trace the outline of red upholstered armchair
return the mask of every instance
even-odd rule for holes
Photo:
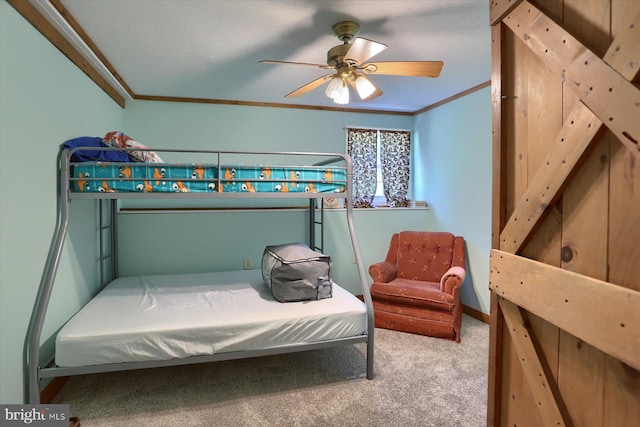
[[[462,317],[462,306],[460,300],[460,289],[465,279],[465,265],[464,238],[445,232],[428,232],[404,231],[393,235],[385,261],[371,265],[369,270],[373,283],[370,289],[373,302],[376,327],[450,339],[460,342],[460,336]]]

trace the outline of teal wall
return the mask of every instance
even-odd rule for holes
[[[413,129],[413,117],[401,115],[369,114],[296,109],[208,104],[143,101],[135,101],[127,104],[125,118],[125,128],[132,137],[145,144],[160,148],[195,148],[229,150],[304,151],[345,152],[346,148],[345,127],[361,126],[368,127]]]
[[[123,110],[43,37],[8,4],[3,0],[0,4],[0,333],[0,403],[18,403],[23,401],[22,380],[22,350],[28,323],[41,277],[56,219],[56,157],[60,143],[74,136],[100,134],[123,125]],[[70,230],[59,268],[58,282],[52,296],[43,334],[47,354],[51,356],[50,337],[90,295],[97,283],[95,221],[95,202],[72,203]]]
[[[380,260],[385,256],[390,234],[405,229],[416,229],[450,231],[465,237],[469,271],[462,293],[463,303],[485,313],[489,313],[488,267],[491,215],[491,119],[490,88],[488,87],[414,117],[255,107],[144,101],[136,101],[126,106],[125,126],[129,135],[148,145],[161,148],[183,147],[207,149],[345,152],[345,126],[414,129],[412,195],[415,200],[427,200],[432,210],[395,210],[389,209],[355,210],[354,219],[365,266]],[[121,267],[124,274],[150,273],[158,265],[182,271],[240,268],[243,258],[250,257],[257,268],[264,245],[304,239],[304,217],[299,213],[264,213],[225,214],[224,226],[219,218],[195,213],[185,218],[127,215],[121,217],[122,239]],[[330,212],[330,219],[337,222],[335,235],[328,231],[325,251],[334,257],[336,280],[354,293],[359,293],[358,276],[353,263],[346,222],[340,212]],[[178,247],[167,248],[158,235],[151,244],[148,240],[153,233],[150,223],[167,233],[190,236],[187,230],[198,229],[200,242],[184,242],[194,247],[194,254],[187,259],[180,255]],[[215,260],[205,254],[219,240],[234,248]],[[251,230],[251,237],[239,237],[245,230]],[[175,222],[180,224],[178,230],[170,230]],[[263,233],[266,226],[274,233]]]
[[[134,101],[126,106],[125,127],[129,135],[146,145],[161,148],[189,147],[197,149],[345,152],[346,147],[345,128],[350,126],[413,129],[413,116],[353,113],[274,108],[146,101]],[[251,258],[255,268],[259,268],[262,251],[266,245],[307,240],[305,216],[302,212],[279,212],[265,212],[173,215],[133,214],[120,216],[121,238],[120,268],[122,274],[150,273],[158,270],[201,271],[241,269],[243,258]],[[390,233],[404,229],[429,229],[429,210],[407,210],[377,209],[354,212],[356,231],[365,265],[382,260],[387,250]],[[344,210],[327,212],[325,251],[333,257],[335,280],[353,293],[362,294],[349,237]],[[163,160],[175,159],[174,153],[165,153]],[[188,256],[183,252],[187,248],[192,248]]]
[[[0,1],[0,197],[0,403],[22,402],[22,348],[29,319],[54,229],[56,206],[55,159],[59,142],[81,135],[97,136],[119,128],[148,146],[163,148],[209,148],[235,150],[345,151],[344,127],[357,126],[414,130],[414,198],[428,201],[432,210],[411,209],[399,210],[382,209],[356,210],[353,217],[365,266],[385,256],[390,234],[404,229],[447,230],[466,236],[471,272],[463,293],[463,302],[488,314],[488,256],[490,228],[490,201],[491,127],[489,89],[485,89],[415,117],[276,108],[137,101],[128,103],[124,111],[5,2]],[[279,212],[230,212],[213,215],[198,213],[176,215],[121,214],[121,273],[125,275],[142,273],[203,271],[241,268],[243,258],[250,257],[257,268],[264,245],[279,241],[300,240],[304,232],[304,216],[300,211]],[[96,202],[75,200],[71,205],[71,223],[43,333],[44,354],[50,355],[54,333],[97,289]],[[343,210],[328,211],[324,250],[333,256],[335,280],[354,292],[360,292]],[[23,187],[14,186],[15,177],[20,177]],[[28,161],[28,174],[21,162]]]
[[[416,154],[417,162],[424,166],[415,173],[414,190],[418,199],[424,198],[431,206],[431,223],[435,230],[449,231],[465,238],[467,252],[468,276],[462,289],[462,299],[464,304],[486,313],[490,312],[490,297],[488,285],[489,271],[489,253],[491,245],[492,156],[491,109],[491,87],[487,87],[415,117]]]
[[[264,246],[293,242],[307,242],[307,214],[302,211],[254,211],[248,212],[226,211],[213,214],[200,212],[173,214],[123,214],[119,216],[120,274],[124,276],[143,274],[178,273],[235,270],[243,269],[243,258],[250,258],[254,269],[259,269]],[[406,229],[429,229],[430,212],[424,209],[396,210],[355,210],[354,215],[354,226],[365,268],[370,264],[384,259],[391,234]],[[332,256],[334,280],[354,294],[363,294],[356,267],[344,209],[325,210],[325,239],[324,252]],[[370,283],[368,275],[364,278]]]

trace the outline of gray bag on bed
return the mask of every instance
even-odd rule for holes
[[[292,243],[275,246],[267,246],[264,251],[262,261],[262,275],[265,282],[270,289],[275,299],[281,302],[288,302],[323,299],[332,297],[331,267],[331,257],[314,251],[305,244],[301,243]]]

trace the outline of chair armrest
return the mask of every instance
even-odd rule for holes
[[[452,266],[442,277],[440,283],[440,291],[452,295],[454,288],[461,286],[464,281],[466,273],[465,269],[461,267],[457,266]]]
[[[397,275],[397,268],[395,265],[388,262],[381,262],[373,264],[369,267],[369,273],[372,278],[374,282],[381,283],[387,283],[395,279]]]

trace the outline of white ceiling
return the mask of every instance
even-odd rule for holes
[[[354,94],[348,107],[413,112],[488,81],[491,70],[489,11],[489,0],[141,0],[60,0],[65,7],[136,95],[197,98],[218,100],[294,104],[327,107],[340,107],[325,96],[324,86],[298,98],[284,98],[286,94],[328,72],[319,68],[290,65],[259,64],[264,59],[326,64],[326,53],[332,47],[341,43],[332,32],[331,25],[343,20],[356,20],[360,25],[360,36],[388,45],[387,49],[372,59],[378,61],[445,61],[440,77],[430,78],[375,75],[369,77],[385,94],[373,100],[363,103]]]

